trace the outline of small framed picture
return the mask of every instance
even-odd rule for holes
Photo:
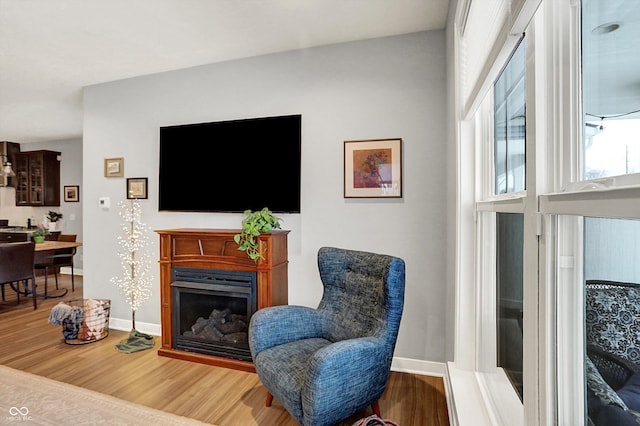
[[[353,140],[344,142],[344,198],[402,198],[402,139]]]
[[[77,185],[73,185],[71,186],[65,186],[63,187],[64,195],[64,201],[67,202],[79,202],[79,186]]]
[[[119,157],[117,158],[104,158],[104,177],[124,177],[124,157]]]
[[[148,178],[144,177],[145,178],[127,178],[127,199],[147,199],[148,197],[147,189],[148,183]]]

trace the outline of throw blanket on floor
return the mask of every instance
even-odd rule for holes
[[[65,339],[73,339],[77,338],[78,332],[84,319],[84,312],[83,308],[76,306],[71,306],[65,303],[61,302],[52,308],[48,322],[51,324],[58,326],[63,324],[67,325],[63,331],[63,335]]]
[[[135,329],[132,329],[128,338],[122,340],[116,345],[116,349],[120,352],[127,353],[131,353],[143,350],[152,348],[154,344],[153,336],[146,334],[140,332]]]
[[[89,390],[0,365],[0,424],[51,425],[172,425],[178,426],[205,425],[205,423],[147,407]]]

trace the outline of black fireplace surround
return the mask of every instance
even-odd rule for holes
[[[249,320],[257,308],[256,272],[174,267],[172,271],[172,293],[173,349],[252,362],[248,342],[248,328]]]

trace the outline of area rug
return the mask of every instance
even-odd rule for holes
[[[0,424],[59,425],[65,424],[80,425],[186,425],[205,425],[205,423],[147,407],[89,390],[0,365]]]

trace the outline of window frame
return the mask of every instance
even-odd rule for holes
[[[640,174],[622,176],[611,182],[582,180],[582,128],[579,0],[523,2],[539,6],[530,24],[513,25],[511,33],[527,28],[527,160],[526,191],[494,196],[485,184],[492,173],[479,163],[491,157],[486,150],[480,150],[478,142],[486,137],[475,119],[493,72],[497,75],[500,61],[506,59],[517,39],[507,37],[500,49],[494,49],[484,67],[484,80],[475,86],[471,97],[458,104],[462,106],[456,117],[458,148],[456,287],[457,287],[455,361],[451,366],[455,374],[457,366],[471,370],[480,389],[481,398],[492,422],[499,424],[525,423],[530,424],[582,424],[585,420],[583,364],[575,361],[583,358],[583,286],[575,284],[582,282],[582,231],[584,216],[640,220]],[[482,342],[482,335],[494,335],[484,322],[496,309],[486,302],[492,299],[488,283],[494,278],[488,266],[493,262],[485,243],[493,233],[491,214],[496,212],[523,212],[525,216],[525,264],[524,365],[525,399],[519,409],[513,401],[501,400],[500,376],[487,367],[492,356]]]

